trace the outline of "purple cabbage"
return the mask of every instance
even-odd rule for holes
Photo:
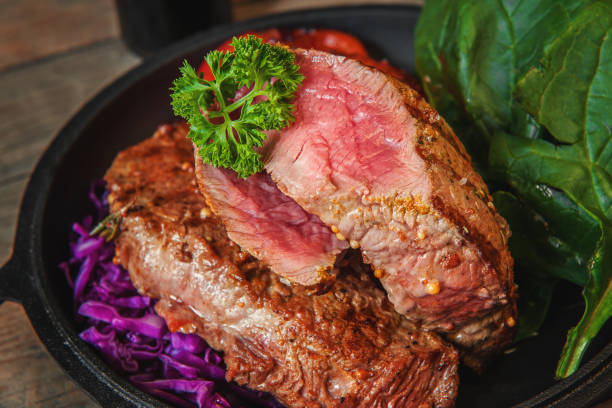
[[[129,274],[120,266],[113,263],[114,245],[103,238],[89,234],[93,227],[108,214],[107,194],[103,180],[92,184],[89,195],[95,210],[95,215],[85,217],[81,223],[75,223],[69,245],[72,257],[59,265],[69,286],[73,289],[73,297],[78,316],[85,328],[80,334],[81,339],[95,347],[110,366],[128,379],[136,386],[152,395],[176,406],[210,408],[250,407],[255,406],[275,408],[283,407],[269,394],[246,389],[225,381],[225,367],[221,355],[207,345],[203,339],[194,334],[170,333],[165,322],[154,310],[155,300],[139,294],[130,281]]]

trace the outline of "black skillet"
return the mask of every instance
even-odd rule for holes
[[[151,57],[107,87],[83,107],[60,131],[35,168],[22,202],[12,258],[0,270],[0,302],[6,299],[16,301],[23,305],[40,339],[66,372],[93,398],[103,406],[166,406],[161,402],[137,389],[110,369],[100,358],[94,349],[78,338],[79,326],[74,322],[71,292],[56,265],[68,257],[67,237],[72,223],[90,211],[87,199],[87,189],[92,180],[99,179],[119,151],[150,136],[158,124],[172,118],[169,106],[168,88],[176,75],[179,64],[185,57],[194,65],[201,61],[203,53],[235,34],[270,27],[329,27],[346,31],[359,36],[376,56],[385,56],[396,66],[413,71],[413,32],[419,13],[418,7],[372,6],[302,11],[272,16],[216,28],[189,38]],[[505,407],[515,405],[522,407],[584,407],[612,397],[612,325],[608,324],[591,346],[580,370],[568,379],[557,382],[552,376],[567,330],[578,321],[583,307],[578,292],[569,286],[560,290],[539,336],[519,344],[514,352],[500,357],[481,378],[463,369],[457,407]]]

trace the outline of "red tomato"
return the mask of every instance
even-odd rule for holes
[[[238,37],[243,37],[250,34],[256,36],[269,43],[284,42],[293,47],[309,49],[315,49],[345,56],[358,60],[364,64],[378,69],[401,80],[406,80],[407,76],[404,72],[394,67],[385,61],[378,61],[371,58],[367,52],[362,42],[354,36],[337,30],[327,29],[301,29],[285,30],[281,31],[275,28],[256,32],[252,31],[243,33]],[[202,72],[205,80],[213,80],[214,77],[207,63],[204,60],[197,71]],[[228,39],[216,49],[220,51],[233,51],[231,44],[232,40]]]
[[[284,40],[291,46],[309,49],[311,48],[332,53],[346,56],[355,59],[368,66],[376,68],[384,72],[401,80],[405,80],[406,76],[404,72],[394,67],[385,61],[378,61],[371,58],[361,41],[352,35],[340,31],[329,29],[316,29],[310,30],[300,29],[296,29],[286,33]]]
[[[354,36],[337,30],[327,29],[315,29],[311,30],[297,29],[291,33],[293,38],[289,42],[293,47],[310,48],[347,56],[367,56],[368,54],[362,42]]]

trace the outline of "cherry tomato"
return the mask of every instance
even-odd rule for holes
[[[406,74],[401,70],[394,67],[386,61],[378,61],[370,57],[362,42],[354,36],[337,30],[329,29],[301,29],[285,30],[281,31],[275,28],[259,31],[251,31],[243,33],[238,37],[244,37],[250,34],[256,36],[269,43],[284,42],[292,47],[310,49],[315,49],[345,56],[358,60],[364,64],[378,69],[401,80],[407,80]],[[204,80],[213,80],[214,77],[207,63],[204,60],[197,71],[203,73]],[[231,44],[232,40],[228,39],[216,49],[220,51],[233,51]]]
[[[365,65],[376,68],[384,72],[401,80],[406,80],[406,75],[403,71],[396,68],[385,61],[378,61],[370,57],[362,42],[354,36],[340,31],[329,29],[314,29],[310,30],[300,29],[296,29],[284,34],[284,39],[290,46],[308,49],[311,48],[332,53],[346,56],[359,61]]]
[[[356,56],[369,56],[362,42],[354,36],[337,30],[327,29],[315,29],[311,30],[297,29],[292,32],[292,38],[289,42],[292,46],[309,49],[310,48],[342,55],[355,57]]]

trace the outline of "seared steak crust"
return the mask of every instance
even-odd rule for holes
[[[506,245],[510,231],[504,219],[497,214],[486,185],[473,169],[465,149],[449,127],[418,93],[400,82],[356,61],[314,50],[296,50],[296,60],[305,79],[295,99],[296,121],[289,129],[270,134],[264,150],[266,169],[282,191],[343,236],[359,244],[365,261],[373,266],[397,311],[426,328],[446,333],[466,350],[477,349],[479,356],[486,357],[511,341],[516,320],[516,290],[513,281],[513,261]],[[477,358],[468,358],[473,366],[479,366]]]
[[[447,331],[445,337],[458,346],[462,352],[463,361],[478,372],[482,372],[487,362],[497,353],[510,345],[514,336],[517,316],[516,301],[518,296],[513,277],[513,260],[507,246],[507,240],[510,236],[511,232],[504,218],[497,213],[487,186],[479,175],[473,170],[470,158],[462,144],[448,125],[418,92],[406,85],[388,76],[389,81],[400,91],[406,107],[417,120],[416,148],[420,156],[427,164],[427,171],[431,173],[444,172],[452,186],[458,179],[458,185],[463,187],[453,188],[445,198],[442,188],[438,189],[432,200],[433,207],[456,225],[461,227],[460,231],[466,240],[475,244],[481,252],[484,259],[494,266],[495,270],[485,267],[483,281],[485,285],[492,280],[499,280],[502,294],[496,299],[498,303],[487,312],[459,324]],[[467,207],[453,208],[450,198],[462,193],[468,197],[465,201],[473,203]],[[485,213],[484,222],[478,217]]]
[[[129,270],[133,282],[140,292],[160,299],[156,309],[167,319],[170,329],[198,333],[214,347],[223,351],[228,368],[226,378],[256,389],[271,392],[282,402],[293,407],[452,407],[457,391],[457,354],[435,335],[417,331],[411,323],[395,312],[384,294],[360,267],[344,273],[330,292],[320,296],[310,296],[303,288],[286,286],[260,262],[243,252],[228,238],[224,228],[211,212],[198,192],[193,172],[193,151],[190,143],[175,125],[163,125],[154,137],[120,153],[105,176],[110,191],[109,200],[112,212],[132,202],[131,208],[123,219],[116,243],[118,260]]]

